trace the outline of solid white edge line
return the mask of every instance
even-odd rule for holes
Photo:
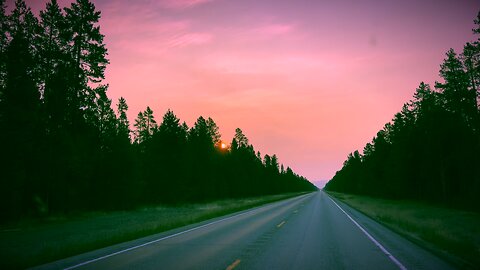
[[[199,229],[218,223],[224,221],[240,216],[248,213],[255,210],[250,210],[250,211],[238,214],[221,220],[219,220],[206,224],[183,231],[170,235],[154,240],[135,246],[106,255],[90,260],[81,263],[76,265],[65,268],[63,269],[67,270],[77,268],[84,265],[94,262],[126,252],[142,247],[158,242],[164,240],[180,235]]]
[[[329,196],[327,195],[330,200],[351,220],[374,244],[386,255],[391,259],[390,260],[394,262],[401,270],[407,270],[407,268],[397,259],[382,245],[372,236],[358,223],[347,213]]]
[[[196,227],[183,231],[170,235],[154,240],[135,246],[125,249],[112,253],[93,259],[83,262],[63,269],[65,270],[74,269],[94,262],[108,258],[113,256],[133,250],[142,247],[158,242],[184,234],[193,231],[209,226],[213,225],[217,223],[232,219],[246,214],[260,209],[263,207],[252,209],[245,212],[241,213],[219,220],[215,221]],[[300,198],[310,194],[310,193],[300,196]],[[263,205],[266,206],[268,205]]]

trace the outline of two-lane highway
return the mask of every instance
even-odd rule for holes
[[[365,216],[320,191],[208,221],[125,243],[91,252],[38,267],[38,269],[226,269],[452,269],[449,265],[427,251],[406,240]]]

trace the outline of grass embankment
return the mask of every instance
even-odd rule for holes
[[[99,248],[134,239],[216,217],[268,203],[299,195],[302,193],[285,194],[241,199],[231,199],[199,204],[192,204],[177,206],[158,206],[129,211],[83,213],[74,217],[52,217],[42,220],[25,220],[13,226],[0,228],[0,269],[23,268],[34,266]]]
[[[462,266],[480,266],[480,213],[468,212],[455,209],[444,208],[424,203],[400,200],[390,200],[332,192],[327,193],[374,219],[382,223],[393,230],[415,242],[429,249],[461,266],[464,262],[455,259],[448,255],[453,255],[464,260],[468,264]]]

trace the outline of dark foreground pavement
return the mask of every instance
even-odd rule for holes
[[[398,235],[355,210],[320,191],[208,221],[87,253],[38,267],[36,269],[229,269],[451,269],[452,267],[434,255]]]

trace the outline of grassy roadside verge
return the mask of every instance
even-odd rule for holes
[[[50,218],[41,222],[35,221],[23,222],[16,227],[0,228],[0,268],[5,269],[30,267],[118,243],[135,239],[190,224],[272,202],[300,195],[301,193],[284,194],[240,199],[231,199],[199,204],[192,204],[177,206],[161,206],[145,208],[132,211],[127,211],[86,213],[75,217],[60,217]]]
[[[388,200],[369,197],[332,192],[327,192],[331,195],[352,207],[383,224],[409,239],[433,251],[439,255],[462,267],[480,266],[480,214],[477,213],[439,207],[423,203],[411,201],[406,201]]]

